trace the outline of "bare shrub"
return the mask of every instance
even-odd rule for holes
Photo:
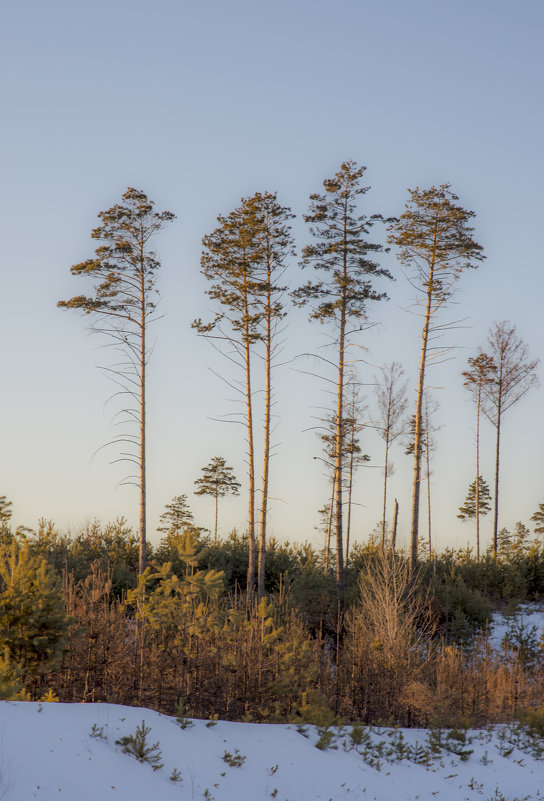
[[[408,564],[399,556],[381,553],[359,580],[360,599],[346,615],[346,636],[341,667],[344,690],[342,710],[347,716],[370,722],[391,718],[400,723],[408,724],[418,722],[429,691],[426,678],[431,660],[431,640],[434,629],[429,615],[426,595],[422,592],[417,579],[411,579]]]

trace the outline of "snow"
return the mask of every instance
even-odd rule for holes
[[[1,701],[0,706],[0,800],[5,801],[63,801],[131,801],[207,799],[211,801],[262,801],[274,798],[278,801],[301,801],[365,799],[376,801],[409,801],[433,799],[440,801],[461,801],[465,799],[544,799],[544,758],[536,759],[508,727],[466,732],[471,752],[465,760],[446,749],[426,764],[418,764],[412,759],[399,759],[399,742],[426,748],[427,759],[430,755],[426,730],[362,729],[367,741],[354,748],[350,737],[351,727],[333,730],[333,746],[324,751],[314,747],[321,734],[313,726],[300,733],[295,725],[271,725],[194,720],[194,725],[183,729],[171,718],[150,710],[106,704],[76,704],[13,702]],[[115,740],[134,732],[143,721],[150,727],[149,743],[159,742],[163,766],[159,771],[123,752]],[[225,752],[240,758],[241,765],[229,765],[224,758]],[[175,769],[182,775],[182,782],[172,782],[169,777]],[[104,737],[90,735],[93,729]]]
[[[494,614],[491,628],[490,639],[490,644],[496,648],[500,648],[504,637],[507,633],[511,632],[512,628],[516,624],[524,629],[528,633],[533,630],[538,640],[541,637],[544,630],[544,604],[532,603],[521,604],[512,614]]]

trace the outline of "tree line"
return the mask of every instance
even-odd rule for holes
[[[245,586],[249,556],[247,533],[218,541],[178,515],[179,508],[165,508],[160,542],[148,545],[148,568],[139,575],[139,539],[122,520],[103,526],[96,521],[72,536],[57,530],[53,522],[43,520],[36,532],[11,529],[9,505],[4,504],[0,530],[0,698],[77,702],[138,703],[181,717],[326,724],[343,721],[377,724],[386,719],[402,725],[468,726],[505,720],[543,703],[542,647],[535,632],[518,627],[500,645],[492,646],[484,633],[493,604],[540,598],[544,595],[544,549],[520,522],[513,534],[500,536],[497,556],[487,551],[479,561],[462,550],[420,559],[417,580],[411,579],[409,557],[383,550],[379,527],[372,543],[353,546],[346,561],[344,626],[341,639],[336,634],[336,582],[334,572],[324,570],[324,555],[307,545],[267,542],[265,596],[259,603]]]
[[[291,228],[293,211],[280,203],[275,192],[259,192],[242,200],[236,210],[217,217],[218,226],[203,238],[201,270],[208,283],[207,293],[216,310],[211,320],[194,319],[193,328],[220,350],[235,370],[233,383],[243,400],[248,464],[248,561],[246,587],[261,600],[265,593],[271,438],[271,409],[274,397],[273,372],[282,327],[290,303],[307,308],[309,319],[331,332],[331,364],[335,371],[335,401],[324,422],[323,448],[331,483],[330,502],[324,508],[328,544],[334,538],[337,621],[342,620],[345,598],[345,560],[348,553],[353,472],[365,459],[360,446],[361,412],[356,389],[359,380],[348,351],[363,338],[372,306],[386,298],[386,284],[393,276],[381,263],[385,247],[372,237],[375,226],[385,226],[387,242],[396,248],[398,259],[418,297],[422,322],[415,412],[406,431],[406,389],[400,364],[384,366],[376,381],[379,419],[374,422],[385,442],[381,545],[395,548],[397,507],[391,532],[387,530],[387,489],[390,445],[403,433],[409,439],[407,450],[414,456],[410,537],[410,571],[415,575],[421,550],[420,497],[426,468],[430,519],[431,408],[426,378],[437,353],[434,341],[444,328],[443,311],[453,299],[458,280],[467,269],[476,269],[485,257],[473,234],[474,211],[464,209],[450,185],[409,190],[405,209],[396,219],[361,212],[361,202],[370,188],[364,185],[365,168],[346,160],[332,178],[324,179],[322,192],[310,194],[308,213],[304,215],[311,241],[301,251],[300,268],[312,272],[306,283],[289,289],[284,274],[296,250]],[[146,569],[146,371],[150,352],[147,344],[148,328],[156,316],[159,261],[151,241],[175,216],[170,212],[155,212],[153,202],[141,191],[129,187],[119,204],[99,214],[100,224],[91,234],[100,243],[93,258],[71,267],[72,274],[94,280],[93,292],[59,302],[59,307],[76,309],[91,317],[93,328],[113,340],[123,354],[121,362],[107,368],[128,403],[121,413],[123,428],[113,441],[120,446],[120,457],[135,469],[125,479],[139,488],[139,573]],[[471,358],[463,377],[477,404],[476,476],[461,516],[475,519],[478,557],[480,553],[480,517],[486,510],[487,497],[479,465],[479,414],[487,416],[496,428],[493,553],[498,551],[500,436],[504,414],[536,384],[536,366],[514,326],[503,321],[491,328],[488,349]],[[254,419],[254,376],[261,364],[264,378],[264,422],[261,433],[260,507],[257,511],[257,429]],[[201,491],[215,496],[217,521],[218,483],[213,491],[203,475]],[[232,483],[222,485],[225,491],[239,492],[239,484],[232,475]]]

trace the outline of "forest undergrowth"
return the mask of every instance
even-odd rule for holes
[[[351,724],[465,728],[523,718],[544,729],[544,639],[518,625],[499,648],[492,646],[487,631],[493,608],[513,611],[518,603],[544,599],[544,549],[540,543],[506,540],[496,559],[489,553],[477,561],[470,552],[448,552],[421,559],[417,579],[412,581],[405,554],[384,552],[380,543],[352,547],[346,571],[346,609],[338,632],[334,574],[324,570],[324,556],[308,545],[269,543],[266,560],[266,596],[259,601],[246,593],[248,540],[234,532],[226,540],[214,543],[200,530],[191,527],[164,537],[149,553],[149,567],[138,579],[138,542],[123,520],[102,528],[97,522],[72,537],[58,532],[53,524],[43,520],[37,533],[2,531],[0,550],[0,698],[78,702],[106,702],[149,707],[177,717],[250,721],[312,723],[321,726]]]

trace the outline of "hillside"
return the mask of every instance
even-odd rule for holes
[[[542,741],[527,737],[522,730],[508,727],[466,732],[456,732],[430,733],[425,730],[333,728],[321,741],[332,740],[324,750],[314,747],[321,734],[310,726],[302,733],[293,725],[262,725],[198,720],[182,729],[174,719],[146,709],[104,704],[80,704],[0,702],[0,797],[3,801],[60,800],[71,801],[128,801],[214,799],[218,801],[259,801],[276,797],[277,801],[296,801],[366,799],[377,801],[411,801],[435,798],[441,801],[544,798],[544,767]],[[125,753],[115,741],[136,731],[143,721],[149,729],[148,744],[158,743],[163,767],[157,770]],[[168,778],[180,774],[181,782]]]

